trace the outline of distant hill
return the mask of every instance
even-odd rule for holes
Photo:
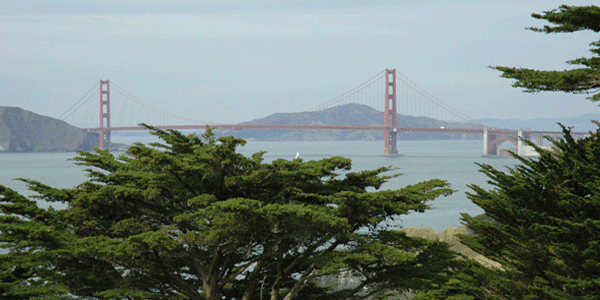
[[[99,140],[99,133],[89,133],[82,129],[68,124],[64,121],[44,116],[15,107],[0,107],[0,151],[23,152],[48,151],[73,151],[80,150],[89,151],[98,146]],[[383,126],[384,113],[364,105],[354,104],[347,104],[316,112],[298,113],[276,113],[263,118],[241,123],[246,124],[338,125],[371,126]],[[383,140],[383,132],[360,131],[324,130],[216,130],[217,135],[231,135],[249,140],[282,141],[315,141],[338,140]],[[573,131],[589,131],[598,128],[590,120],[600,120],[600,113],[564,118],[537,118],[528,120],[512,119],[481,119],[476,121],[489,127],[508,129],[526,129],[559,131],[558,121],[567,126],[574,126]],[[398,114],[397,125],[409,127],[443,127],[477,128],[483,126],[473,123],[453,123],[425,117],[415,117]],[[470,135],[435,133],[409,133],[398,133],[398,140],[471,139],[482,139],[477,135]],[[140,133],[121,133],[139,135]]]
[[[242,124],[275,124],[298,125],[341,125],[364,126],[383,126],[384,113],[368,106],[357,104],[347,104],[315,112],[299,113],[276,113],[263,118],[241,123]],[[218,130],[217,135],[231,135],[249,140],[303,141],[348,140],[383,140],[383,132],[328,130]],[[443,126],[447,128],[458,127],[475,127],[479,125],[447,122],[425,117],[415,117],[398,114],[397,124],[401,126],[414,127],[439,127]],[[466,139],[475,139],[482,138],[475,135],[432,133],[398,133],[398,140]]]
[[[509,129],[520,129],[518,128],[536,130],[560,131],[561,129],[557,123],[560,123],[566,126],[572,126],[574,131],[581,131],[585,132],[596,129],[598,127],[590,120],[600,120],[600,113],[591,113],[577,116],[561,118],[536,118],[527,120],[517,119],[480,119],[479,122],[485,124],[489,127],[493,127]]]
[[[0,151],[19,152],[60,151],[92,150],[94,147],[98,147],[99,139],[98,133],[89,133],[80,128],[72,126],[64,121],[40,115],[15,107],[6,107],[0,106]]]
[[[574,131],[589,131],[598,128],[590,120],[600,120],[600,114],[591,114],[562,118],[536,118],[527,120],[517,119],[480,119],[473,123],[453,123],[425,117],[415,117],[398,114],[397,125],[411,127],[440,127],[481,128],[483,123],[490,128],[543,130],[552,131],[560,131],[559,123],[568,126],[572,126]],[[263,118],[241,123],[242,124],[274,124],[297,125],[342,125],[365,126],[383,126],[383,119],[384,113],[368,106],[357,104],[347,104],[316,112],[298,113],[276,113]],[[249,140],[278,141],[314,141],[337,140],[383,140],[383,132],[326,130],[218,130],[217,135],[232,135]],[[482,136],[472,135],[433,133],[398,133],[398,140],[464,139],[480,139]]]

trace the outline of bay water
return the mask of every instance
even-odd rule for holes
[[[398,189],[408,185],[435,178],[446,180],[456,192],[452,196],[438,198],[428,204],[433,208],[423,213],[413,213],[402,216],[393,222],[393,227],[427,227],[439,232],[447,228],[461,226],[460,213],[476,215],[484,212],[469,200],[465,194],[469,189],[467,184],[475,184],[489,189],[486,176],[478,171],[479,167],[474,163],[486,163],[504,171],[506,166],[513,166],[519,162],[511,158],[492,158],[482,157],[482,140],[431,140],[429,141],[399,141],[398,146],[401,156],[393,157],[382,156],[383,148],[383,141],[274,142],[250,141],[237,151],[247,156],[260,151],[267,151],[264,157],[267,162],[279,158],[294,159],[297,152],[303,160],[314,160],[334,156],[341,156],[353,159],[352,171],[375,169],[382,166],[390,166],[398,169],[392,173],[400,173],[404,175],[389,180],[381,189]],[[48,152],[40,153],[0,153],[0,184],[11,188],[27,196],[35,195],[22,182],[13,180],[17,178],[25,178],[39,181],[50,186],[62,188],[72,188],[88,179],[83,167],[75,165],[71,159],[77,155],[73,152],[61,153]],[[151,137],[114,137],[112,142],[130,143],[135,140],[147,143]],[[43,207],[48,204],[40,203]]]

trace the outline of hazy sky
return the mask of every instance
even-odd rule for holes
[[[600,39],[598,35],[591,32],[549,35],[525,30],[526,26],[544,26],[544,22],[531,18],[531,13],[554,9],[563,2],[555,1],[235,1],[75,0],[51,1],[3,0],[0,16],[0,106],[16,106],[56,118],[65,111],[101,79],[109,79],[141,99],[165,110],[197,120],[232,123],[258,118],[277,112],[304,111],[332,98],[357,85],[386,68],[395,68],[442,101],[473,118],[511,118],[562,117],[600,111],[600,107],[579,95],[556,93],[528,94],[510,87],[511,81],[499,77],[500,72],[487,68],[490,64],[548,69],[569,69],[566,60],[589,55],[589,43]],[[570,1],[569,5],[591,5],[598,1]]]

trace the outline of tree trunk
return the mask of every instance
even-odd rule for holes
[[[220,292],[218,288],[219,280],[219,267],[221,262],[222,256],[222,251],[219,246],[215,252],[215,255],[211,263],[210,268],[208,273],[202,280],[202,293],[205,300],[220,300]]]
[[[271,300],[277,300],[279,295],[280,285],[284,275],[283,270],[282,262],[283,258],[283,250],[280,243],[279,243],[278,247],[277,268],[277,276],[274,283],[273,283],[271,291]]]

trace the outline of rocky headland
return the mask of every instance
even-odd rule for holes
[[[16,107],[12,107],[0,106],[0,152],[32,152],[55,151],[59,152],[80,150],[89,151],[98,146],[99,140],[99,133],[87,132],[83,129],[70,125],[64,121],[57,119],[41,115]]]

